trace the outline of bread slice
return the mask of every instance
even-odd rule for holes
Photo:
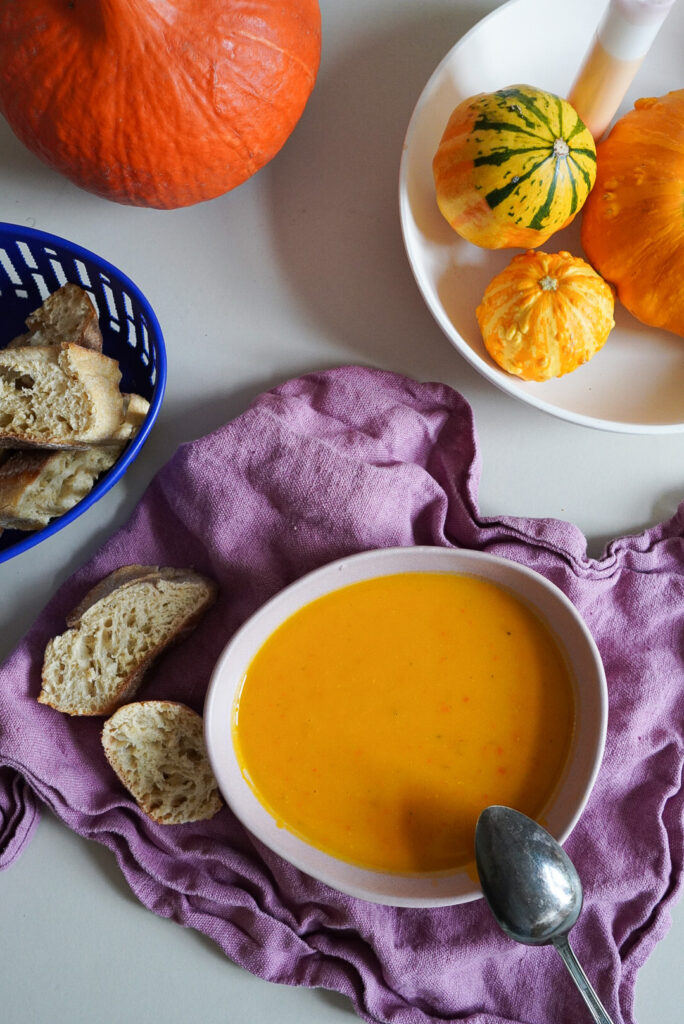
[[[112,438],[124,420],[124,399],[119,389],[120,371],[116,360],[74,344],[66,343],[58,346],[27,346],[0,351],[0,447],[49,447],[83,448]]]
[[[0,527],[25,531],[37,530],[47,525],[51,519],[68,511],[90,492],[98,476],[110,468],[116,462],[123,448],[121,444],[76,451],[12,450],[0,468]]]
[[[55,345],[68,342],[96,351],[102,352],[103,340],[99,325],[97,312],[87,292],[77,284],[67,283],[47,297],[43,304],[26,318],[27,332],[11,340],[8,347]]]
[[[42,672],[42,685],[38,701],[68,714],[78,716],[107,715],[132,698],[154,659],[171,645],[185,638],[193,629],[216,598],[217,588],[214,582],[191,570],[152,566],[131,565],[118,569],[97,584],[67,618],[68,630],[47,643]]]
[[[117,442],[82,450],[0,449],[0,528],[28,531],[41,529],[53,518],[63,514],[74,506],[91,491],[98,477],[113,466],[123,451],[127,442],[136,435],[149,407],[147,400],[137,395],[124,395],[126,414],[124,422],[117,432]]]
[[[224,806],[206,753],[202,717],[184,704],[168,701],[150,700],[128,704],[117,710],[105,723],[102,733],[102,744],[108,761],[120,780],[146,814],[159,824],[177,825],[213,817]]]
[[[123,421],[121,425],[115,432],[113,436],[115,440],[129,440],[135,437],[147,416],[150,406],[149,401],[140,395],[133,393],[123,393]]]

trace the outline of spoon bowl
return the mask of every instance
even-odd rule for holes
[[[475,836],[476,863],[482,891],[495,919],[505,934],[515,941],[528,945],[553,945],[563,960],[597,1024],[613,1024],[586,976],[569,944],[568,933],[576,923],[582,909],[583,891],[579,876],[572,862],[558,842],[536,822],[525,815],[508,807],[494,805],[485,809],[478,819]]]
[[[503,931],[517,942],[533,945],[543,945],[568,932],[576,922],[582,908],[583,892],[577,871],[562,847],[542,828],[525,815],[506,807],[495,805],[486,809],[479,817],[476,830],[476,851],[478,872],[484,895]]]

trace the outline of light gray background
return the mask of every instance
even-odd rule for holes
[[[170,360],[167,395],[156,429],[126,478],[93,509],[45,544],[0,567],[0,658],[10,652],[51,594],[128,517],[149,480],[181,441],[203,434],[240,413],[259,391],[308,370],[354,362],[386,367],[425,380],[442,380],[464,393],[474,409],[483,463],[480,496],[481,513],[550,516],[573,521],[587,535],[589,554],[599,555],[607,541],[669,517],[684,496],[682,435],[655,437],[611,434],[569,424],[530,409],[484,382],[454,351],[423,306],[404,254],[397,211],[397,175],[403,137],[414,105],[432,70],[459,36],[498,5],[494,0],[321,0],[324,34],[322,66],[316,89],[295,134],[273,163],[231,195],[184,211],[162,212],[119,207],[80,191],[31,156],[0,121],[0,219],[59,233],[97,252],[126,271],[147,294],[163,326]],[[16,865],[0,876],[0,1018],[10,1024],[119,1024],[122,1020],[248,1024],[312,1020],[322,1024],[350,1024],[354,1017],[343,997],[271,985],[232,965],[207,939],[147,912],[132,896],[108,850],[75,837],[47,812],[32,842]],[[639,975],[636,1013],[641,1024],[667,1024],[682,1019],[684,912],[679,906],[672,929]]]

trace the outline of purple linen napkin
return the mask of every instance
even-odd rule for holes
[[[384,908],[341,895],[300,873],[264,848],[225,809],[209,822],[167,827],[154,825],[139,811],[107,766],[100,744],[101,719],[72,719],[36,702],[46,640],[65,628],[64,617],[96,580],[122,564],[133,562],[193,566],[218,580],[222,596],[192,637],[157,663],[138,696],[181,699],[200,711],[212,666],[233,631],[269,597],[307,571],[345,555],[369,548],[423,544],[477,548],[527,564],[558,584],[582,613],[600,648],[608,679],[610,710],[605,759],[588,806],[566,845],[585,886],[585,909],[573,933],[574,946],[617,1024],[632,1023],[635,973],[669,925],[668,909],[681,887],[682,851],[684,504],[671,522],[612,543],[599,561],[587,557],[584,535],[567,522],[503,517],[482,519],[477,510],[478,454],[471,413],[464,399],[442,384],[423,384],[389,373],[351,366],[291,381],[258,398],[242,416],[205,438],[181,447],[153,481],[129,522],[56,594],[0,673],[0,867],[9,865],[29,839],[42,800],[74,831],[112,848],[131,888],[147,908],[209,935],[231,959],[263,978],[287,984],[323,987],[345,993],[365,1021],[419,1024],[466,1020],[472,1024],[573,1024],[587,1012],[553,949],[520,947],[500,934],[483,902],[433,910]]]

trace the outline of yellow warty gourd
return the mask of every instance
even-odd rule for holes
[[[476,312],[486,349],[495,362],[506,371],[528,381],[543,381],[569,373],[592,358],[602,347],[614,325],[614,297],[610,285],[601,278],[587,262],[564,251],[553,254],[531,250],[514,257],[510,264],[491,281]]]

